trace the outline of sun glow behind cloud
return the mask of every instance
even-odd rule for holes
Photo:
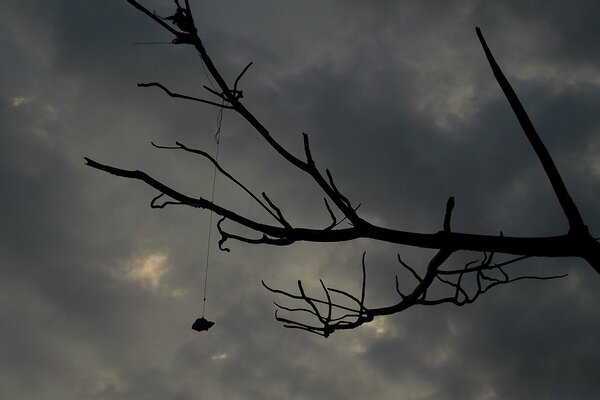
[[[171,270],[167,253],[155,251],[156,252],[150,252],[141,256],[137,255],[126,261],[118,268],[111,272],[112,276],[118,280],[135,284],[140,286],[146,290],[179,299],[183,298],[186,294],[185,289],[171,286],[163,282],[165,277]]]
[[[138,282],[145,288],[149,288],[153,290],[157,290],[160,284],[162,278],[168,270],[166,263],[167,259],[167,256],[163,254],[152,254],[144,259],[139,259],[129,266],[125,276],[127,279]]]
[[[375,319],[372,321],[364,325],[364,329],[361,336],[359,338],[358,336],[351,340],[348,349],[349,352],[355,354],[362,354],[368,351],[370,343],[384,338],[397,337],[399,334],[397,330],[389,321],[387,317],[383,316]]]

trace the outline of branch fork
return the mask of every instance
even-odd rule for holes
[[[561,235],[546,237],[510,237],[502,235],[482,235],[452,231],[450,225],[455,198],[450,197],[446,204],[442,230],[432,233],[411,232],[374,225],[362,218],[357,212],[358,208],[337,186],[329,169],[319,170],[312,154],[308,134],[302,133],[304,152],[302,157],[295,156],[280,144],[271,133],[241,101],[244,92],[239,88],[240,81],[253,63],[249,62],[236,78],[232,86],[227,83],[207,52],[198,34],[188,0],[182,4],[175,0],[176,9],[174,15],[164,18],[150,11],[135,0],[125,0],[174,36],[172,43],[192,45],[198,53],[209,75],[217,86],[204,87],[217,101],[176,93],[158,82],[138,83],[138,87],[157,87],[169,96],[234,111],[248,123],[265,143],[291,165],[309,176],[323,193],[325,209],[330,220],[320,229],[294,226],[284,214],[283,210],[264,192],[258,196],[236,179],[205,151],[191,148],[178,142],[173,146],[152,145],[159,149],[182,151],[198,155],[212,163],[219,172],[244,192],[266,212],[272,223],[263,223],[213,202],[177,191],[142,171],[116,168],[85,157],[86,164],[95,169],[121,177],[139,180],[159,192],[150,202],[151,208],[162,209],[172,205],[183,205],[210,210],[221,216],[217,226],[221,237],[219,249],[229,251],[224,242],[230,239],[245,243],[286,246],[299,241],[336,242],[365,238],[397,244],[437,250],[421,274],[398,256],[399,264],[415,284],[407,294],[400,291],[400,279],[396,275],[396,289],[399,299],[395,304],[382,307],[367,307],[365,303],[366,277],[365,253],[362,258],[362,288],[359,296],[326,285],[320,280],[323,296],[319,298],[308,295],[301,282],[297,282],[298,294],[272,288],[263,283],[266,288],[275,294],[304,303],[300,308],[277,304],[279,309],[287,313],[300,313],[316,319],[315,323],[307,323],[275,313],[276,319],[289,328],[300,329],[326,337],[338,330],[352,329],[370,321],[377,316],[397,313],[416,305],[432,305],[451,303],[460,306],[471,303],[494,287],[526,279],[543,280],[561,278],[564,274],[543,277],[524,275],[512,277],[504,268],[528,257],[580,257],[600,273],[600,243],[592,237],[556,166],[513,89],[494,58],[479,28],[476,33],[495,78],[520,124],[526,137],[540,161],[569,225],[569,231]],[[457,251],[471,251],[483,254],[482,258],[459,267],[441,267]],[[224,228],[225,221],[243,227],[255,233],[255,238],[234,233]],[[450,293],[444,297],[431,297],[429,289],[433,284],[447,289]],[[497,253],[514,256],[502,262],[494,262]],[[339,226],[344,221],[350,224],[346,227]]]

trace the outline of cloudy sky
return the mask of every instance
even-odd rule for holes
[[[262,288],[260,281],[292,291],[298,278],[315,291],[320,277],[330,286],[352,291],[360,289],[360,256],[367,250],[367,305],[380,306],[396,303],[394,275],[400,273],[396,253],[420,271],[432,252],[365,241],[337,244],[297,244],[285,249],[229,242],[231,253],[220,253],[212,242],[206,316],[217,323],[209,332],[196,333],[189,326],[201,313],[209,216],[206,212],[180,207],[152,211],[148,202],[158,193],[140,183],[117,178],[84,166],[83,156],[124,168],[141,169],[191,195],[209,197],[213,170],[205,160],[181,152],[153,149],[150,140],[167,145],[178,141],[214,152],[217,109],[169,98],[156,89],[137,89],[136,82],[159,81],[175,91],[203,97],[206,81],[198,55],[185,46],[134,44],[169,41],[172,37],[124,1],[4,0],[0,17],[0,183],[4,191],[0,201],[0,397],[4,399],[365,399],[599,399],[600,277],[581,259],[532,259],[512,267],[512,273],[570,274],[556,281],[523,281],[495,289],[470,306],[417,307],[327,339],[283,327],[273,318],[276,296]],[[431,232],[440,230],[446,198],[456,196],[453,229],[464,232],[524,236],[552,235],[566,233],[567,225],[540,166],[493,78],[473,30],[480,25],[498,61],[513,84],[553,156],[592,233],[600,237],[600,101],[599,4],[594,1],[282,1],[191,1],[205,46],[229,80],[250,61],[255,62],[242,81],[245,103],[289,150],[301,156],[301,132],[309,132],[317,165],[331,169],[338,185],[370,222],[398,229]],[[226,112],[222,124],[220,159],[227,169],[258,193],[265,190],[295,224],[317,228],[329,222],[316,185],[277,157],[239,117]],[[217,200],[241,213],[266,218],[247,197],[220,178],[216,191]],[[148,0],[142,3],[164,16],[175,10],[171,0]],[[480,254],[463,254],[448,263],[457,265]]]

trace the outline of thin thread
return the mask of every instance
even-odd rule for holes
[[[212,227],[213,211],[211,210],[209,214],[209,221],[208,236],[206,254],[205,270],[204,285],[203,295],[202,318],[205,314],[207,295],[207,287],[209,267],[211,240]],[[216,182],[217,173],[217,169],[216,164],[218,161],[220,142],[220,137],[223,115],[223,108],[221,108],[217,117],[217,127],[216,132],[214,137],[216,142],[215,164],[213,171],[213,180],[211,198],[211,203],[214,203]]]
[[[212,80],[207,70],[207,68],[205,64],[203,59],[201,57],[201,64],[204,74],[213,90],[217,90],[215,85]],[[221,110],[222,112],[222,109]]]

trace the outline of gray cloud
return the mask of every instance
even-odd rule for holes
[[[177,140],[213,151],[217,110],[167,98],[157,90],[135,88],[137,82],[160,81],[176,91],[199,96],[206,81],[198,57],[183,46],[133,44],[169,40],[168,35],[124,2],[7,1],[0,16],[0,150],[0,182],[5,189],[0,204],[0,397],[14,399],[166,399],[229,398],[339,399],[343,398],[466,399],[595,398],[598,394],[598,275],[580,260],[530,260],[512,269],[548,274],[570,272],[567,279],[548,282],[522,282],[492,291],[470,307],[415,308],[325,340],[282,328],[273,318],[275,297],[261,288],[260,281],[291,290],[299,278],[317,294],[320,276],[331,286],[359,291],[361,253],[367,251],[369,305],[378,306],[396,301],[393,276],[400,272],[395,253],[420,269],[430,253],[364,241],[329,245],[300,243],[289,248],[255,247],[231,242],[231,254],[212,249],[207,314],[217,325],[201,335],[188,328],[201,311],[208,214],[181,208],[152,211],[147,204],[156,193],[139,183],[116,179],[83,166],[83,155],[128,168],[139,168],[194,195],[209,196],[212,172],[208,163],[185,154],[151,148],[150,139],[167,145]],[[249,60],[255,63],[243,81],[246,103],[284,145],[301,154],[301,131],[309,132],[317,165],[332,170],[338,184],[372,221],[391,227],[428,232],[439,229],[447,196],[457,197],[453,227],[461,231],[523,235],[549,235],[564,232],[566,224],[545,177],[493,79],[473,31],[480,26],[553,155],[592,232],[598,230],[597,190],[600,174],[597,111],[600,79],[596,48],[598,7],[593,1],[559,2],[342,2],[264,3],[192,2],[206,46],[227,77],[233,78]],[[277,158],[237,116],[224,114],[221,155],[224,166],[258,192],[267,191],[292,220],[320,227],[328,217],[314,184]],[[221,179],[217,184],[217,200],[248,215],[266,218],[247,198]],[[147,1],[148,7],[165,16],[172,11],[172,1]],[[476,254],[452,260],[457,265]]]

